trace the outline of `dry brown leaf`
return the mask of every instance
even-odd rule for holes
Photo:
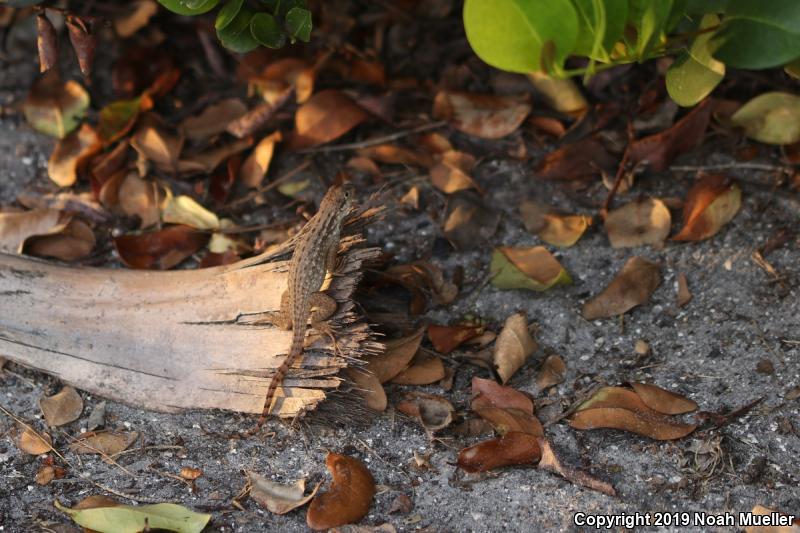
[[[70,448],[73,452],[81,454],[97,454],[107,456],[112,456],[125,450],[138,439],[139,433],[127,431],[125,432],[92,432],[84,433],[70,444]]]
[[[409,264],[396,265],[389,268],[380,275],[380,281],[392,284],[399,284],[411,293],[410,312],[414,314],[422,314],[427,308],[430,299],[434,305],[440,305],[452,302],[458,294],[458,289],[452,282],[445,280],[440,268],[429,261],[420,260]]]
[[[598,408],[620,408],[635,412],[647,413],[656,417],[657,413],[648,407],[637,393],[631,389],[614,386],[603,386],[593,396],[579,405],[576,411]]]
[[[122,262],[129,268],[165,270],[172,268],[205,246],[209,239],[209,233],[186,226],[179,225],[166,227],[162,230],[135,235],[124,235],[113,238],[114,246]]]
[[[552,208],[544,204],[531,200],[524,200],[520,206],[520,213],[526,230],[537,235],[544,241],[555,246],[570,247],[577,242],[592,222],[592,217],[581,215],[563,215],[553,212]]]
[[[443,429],[451,424],[455,410],[452,404],[446,399],[437,395],[422,393],[411,393],[406,395],[405,399],[399,402],[396,407],[398,411],[411,417],[417,418],[426,430],[430,432],[434,432]]]
[[[439,381],[445,377],[445,368],[440,358],[424,351],[419,351],[411,362],[410,366],[402,371],[391,380],[391,383],[403,385],[428,385]]]
[[[436,132],[430,132],[416,137],[414,144],[419,146],[429,154],[432,156],[445,153],[453,150],[453,146],[447,138],[440,133]]]
[[[188,175],[200,173],[210,173],[226,160],[251,146],[253,141],[249,138],[237,139],[214,148],[204,150],[201,152],[189,155],[177,162],[177,168],[178,172]]]
[[[684,273],[678,273],[677,284],[676,302],[679,307],[682,307],[688,304],[692,300],[692,295],[689,289],[687,277]]]
[[[410,497],[405,494],[401,493],[396,496],[390,505],[389,514],[397,513],[404,514],[408,514],[413,508],[413,503]]]
[[[370,357],[366,369],[376,376],[381,383],[385,383],[395,377],[406,368],[407,368],[418,351],[426,329],[422,327],[412,334],[403,338],[391,340],[385,343],[386,348],[384,353]]]
[[[364,396],[365,402],[368,408],[382,413],[387,408],[387,397],[384,389],[380,381],[375,374],[366,370],[352,367],[348,367],[343,371],[344,376],[353,382],[358,393]]]
[[[150,112],[141,118],[131,139],[130,144],[141,156],[165,171],[174,172],[177,168],[177,162],[180,156],[184,142],[184,134],[168,125],[156,115]]]
[[[35,481],[38,485],[43,486],[49,484],[52,480],[56,478],[56,470],[54,466],[50,465],[41,465],[34,478]]]
[[[510,432],[501,437],[481,442],[473,446],[460,450],[458,457],[458,466],[467,472],[471,473],[488,471],[496,468],[513,465],[535,465],[541,457],[541,450],[535,436],[519,432]]]
[[[74,388],[65,385],[60,392],[52,396],[39,398],[39,406],[49,427],[55,427],[63,425],[73,421],[79,418],[83,409],[83,401],[81,397]]]
[[[274,152],[275,146],[282,138],[281,132],[277,131],[265,137],[257,144],[252,153],[243,163],[240,170],[240,177],[241,181],[246,187],[255,188],[259,186],[265,177],[270,165],[271,160]]]
[[[401,147],[395,144],[388,143],[359,149],[358,155],[381,163],[429,167],[433,165],[433,160],[428,154]]]
[[[617,158],[609,154],[602,142],[595,137],[587,137],[576,142],[564,145],[558,149],[546,155],[536,167],[536,177],[549,180],[572,180],[593,178],[605,172],[610,173],[615,171],[617,163]]]
[[[223,132],[227,129],[228,124],[241,117],[247,112],[247,108],[241,100],[235,98],[231,98],[218,102],[207,107],[198,115],[187,118],[181,123],[180,128],[185,134],[188,139],[195,141],[201,141]]]
[[[540,391],[561,383],[564,381],[566,374],[566,366],[562,358],[557,355],[549,355],[542,365],[537,376],[536,381],[537,386]]]
[[[683,212],[683,227],[677,235],[673,236],[671,240],[684,241],[699,241],[713,236],[726,224],[734,218],[741,205],[741,189],[731,179],[721,175],[709,175],[701,178],[694,184],[687,194]]]
[[[78,219],[71,219],[61,231],[50,235],[34,236],[26,240],[24,248],[25,253],[33,256],[55,258],[64,261],[72,261],[86,257],[90,255],[96,243],[96,239],[93,231],[89,225]]]
[[[512,315],[507,318],[495,344],[493,355],[493,362],[502,383],[506,383],[523,364],[530,355],[535,352],[538,347],[536,342],[531,336],[528,330],[527,317],[523,311]]]
[[[305,496],[305,479],[300,479],[292,483],[286,484],[272,481],[261,475],[254,472],[247,472],[248,477],[251,487],[249,496],[260,505],[275,514],[282,515],[304,505],[315,496],[321,484],[317,484],[309,494]]]
[[[79,173],[86,165],[91,157],[95,155],[101,148],[102,144],[99,137],[93,128],[86,123],[76,130],[57,142],[48,162],[48,175],[53,182],[62,187],[72,186],[76,181]]]
[[[270,62],[259,75],[248,76],[248,81],[260,92],[263,99],[267,102],[274,105],[282,100],[287,92],[294,87],[297,104],[302,104],[312,95],[317,70],[301,59],[289,57]]]
[[[628,153],[629,161],[634,164],[646,162],[650,169],[657,172],[666,170],[674,157],[702,144],[713,108],[711,99],[705,99],[671,127],[666,130],[635,141],[630,145]]]
[[[28,95],[23,105],[23,111],[27,121],[33,128],[42,133],[58,138],[63,138],[77,127],[89,104],[90,98],[88,94],[80,84],[72,80],[62,81],[56,69],[51,69],[32,84]]]
[[[49,452],[52,448],[52,440],[49,434],[45,433],[38,433],[26,427],[20,431],[17,441],[17,445],[20,450],[31,455],[41,455]]]
[[[520,432],[539,437],[544,436],[544,430],[541,424],[537,418],[531,414],[512,408],[485,407],[477,409],[473,408],[473,411],[483,419],[490,423],[496,432],[502,435],[511,432]]]
[[[54,209],[36,209],[29,211],[0,212],[0,252],[15,253],[21,253],[25,242],[30,237],[36,235],[45,235],[60,231],[64,228],[71,218]]]
[[[159,222],[161,197],[158,187],[154,182],[142,179],[134,172],[129,172],[122,180],[118,189],[118,198],[119,206],[126,215],[140,217],[140,228],[146,228],[154,225]]]
[[[660,413],[672,415],[682,414],[696,410],[698,407],[697,403],[683,396],[661,388],[651,384],[631,382],[630,385],[646,405],[652,409]]]
[[[309,507],[306,519],[309,527],[318,531],[360,521],[368,512],[375,493],[375,484],[372,475],[363,463],[353,458],[329,452],[326,461],[326,465],[333,478],[329,491],[318,495],[313,498]]]
[[[493,251],[490,267],[492,276],[491,283],[496,287],[502,289],[526,289],[538,291],[545,291],[557,286],[570,284],[573,280],[569,274],[552,254],[543,246],[517,248],[511,247],[499,247]]]
[[[498,384],[493,380],[473,377],[471,387],[474,398],[471,403],[471,409],[475,410],[489,407],[493,407],[505,409],[511,409],[528,414],[533,415],[534,411],[534,405],[532,400],[524,393],[514,388]]]
[[[435,187],[444,192],[450,194],[462,190],[473,188],[480,191],[481,189],[470,176],[470,173],[474,167],[476,162],[475,157],[464,152],[456,151],[448,151],[440,156],[438,162],[433,165],[429,170],[431,182]]]
[[[53,25],[47,17],[44,11],[40,11],[36,16],[37,34],[37,45],[39,57],[40,68],[40,72],[45,72],[58,64],[58,60],[59,50],[57,33]]]
[[[181,468],[179,475],[184,479],[192,481],[197,479],[203,475],[203,469],[185,466]]]
[[[414,210],[419,210],[419,187],[413,186],[399,199],[400,203],[404,205],[409,207]]]
[[[514,132],[522,123],[531,111],[528,95],[508,96],[500,96],[451,91],[439,91],[435,97],[432,114],[435,118],[447,120],[457,129],[469,134],[484,138],[495,139],[501,138]]]
[[[300,106],[295,115],[295,130],[288,140],[289,147],[296,149],[317,146],[335,140],[369,118],[368,114],[350,98],[339,91],[330,89],[316,93],[306,102]]]
[[[561,462],[555,454],[552,447],[547,439],[541,438],[539,442],[541,449],[541,459],[538,465],[539,469],[550,471],[562,477],[568,481],[574,484],[583,486],[610,496],[618,495],[612,485],[603,481],[596,479],[584,471],[565,466]]]
[[[588,320],[613,317],[623,314],[631,309],[648,301],[650,297],[661,282],[661,275],[659,265],[638,256],[634,256],[628,260],[621,270],[608,286],[600,293],[584,304],[582,314]]]
[[[371,159],[367,157],[357,156],[348,160],[345,166],[348,170],[355,172],[357,177],[361,173],[375,180],[381,179],[382,173],[377,164]]]
[[[605,223],[605,229],[613,248],[663,244],[669,233],[671,226],[671,216],[668,208],[660,199],[652,198],[640,198],[608,213]]]
[[[697,425],[675,422],[660,414],[655,415],[645,412],[636,412],[621,408],[607,407],[588,409],[576,412],[570,418],[570,425],[577,429],[590,429],[607,428],[618,429],[631,432],[657,440],[670,440],[682,438],[694,431]]]
[[[748,526],[743,528],[745,533],[800,533],[800,519],[795,515],[787,515],[773,510],[759,504],[754,506],[750,513],[757,515],[759,520],[763,520],[762,525],[758,525]]]
[[[480,325],[468,324],[449,326],[431,324],[428,326],[427,333],[428,337],[436,351],[443,354],[448,354],[463,343],[482,334],[485,328]]]
[[[114,18],[113,23],[117,35],[123,38],[127,38],[133,35],[140,29],[147,25],[151,17],[155,15],[158,11],[158,5],[155,0],[135,0],[131,3],[130,8],[126,8],[123,14]]]
[[[497,210],[489,209],[480,197],[472,191],[460,191],[448,197],[446,220],[443,227],[443,232],[450,243],[458,250],[474,249],[482,246],[496,232],[500,218],[500,214]]]

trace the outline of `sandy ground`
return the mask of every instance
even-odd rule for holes
[[[247,470],[287,482],[306,475],[312,481],[328,479],[324,464],[327,449],[354,456],[366,462],[381,489],[363,525],[393,524],[399,531],[487,531],[576,530],[575,513],[607,514],[673,512],[739,513],[759,504],[789,512],[800,512],[800,400],[784,400],[785,393],[800,383],[800,307],[796,283],[800,261],[797,238],[768,256],[770,263],[788,279],[781,290],[749,256],[781,227],[797,228],[798,198],[750,182],[768,181],[768,176],[741,169],[729,172],[745,180],[743,210],[717,237],[701,243],[667,245],[665,249],[612,250],[601,230],[593,227],[575,247],[557,252],[557,257],[573,276],[575,284],[542,294],[520,291],[500,291],[485,283],[492,246],[537,244],[537,238],[525,232],[515,208],[522,196],[536,196],[574,210],[574,204],[557,188],[537,182],[527,163],[488,159],[480,164],[475,177],[488,191],[487,204],[503,211],[499,232],[485,245],[474,251],[454,252],[437,245],[432,259],[450,274],[458,264],[465,268],[465,289],[455,304],[430,312],[424,319],[442,324],[470,313],[498,325],[511,313],[523,309],[538,326],[539,351],[513,378],[509,385],[534,393],[536,370],[547,352],[561,354],[568,368],[566,381],[550,393],[551,399],[569,401],[576,389],[595,381],[616,384],[631,380],[647,380],[695,399],[704,411],[732,410],[763,396],[765,400],[748,415],[718,431],[702,433],[674,442],[656,442],[620,431],[575,431],[562,422],[546,428],[563,461],[586,469],[617,487],[617,499],[571,485],[551,473],[525,468],[510,469],[475,478],[462,475],[454,466],[457,451],[472,442],[446,435],[432,443],[418,424],[388,411],[361,425],[322,428],[270,423],[273,438],[228,439],[219,435],[249,428],[251,420],[232,412],[195,412],[167,416],[112,402],[106,404],[106,426],[141,432],[144,448],[119,458],[128,473],[93,456],[66,456],[79,467],[65,478],[40,487],[33,480],[42,460],[20,452],[13,440],[14,421],[0,415],[0,522],[2,531],[47,531],[70,520],[52,506],[54,499],[68,505],[99,492],[86,478],[128,493],[181,504],[214,514],[208,531],[306,531],[304,510],[276,517],[245,498],[243,511],[229,505],[245,484]],[[46,162],[53,142],[31,131],[19,114],[0,115],[0,199],[5,206],[23,189],[47,185]],[[585,321],[579,313],[581,303],[604,288],[628,257],[638,254],[661,262],[664,280],[649,303],[626,315],[623,328],[618,320]],[[393,216],[370,231],[371,242],[391,249],[401,261],[418,258],[441,233],[435,220],[424,213]],[[54,378],[9,364],[0,376],[0,405],[43,430],[38,398],[59,388]],[[27,64],[0,64],[0,102],[5,106],[22,98],[36,68],[33,57]],[[690,176],[666,173],[641,179],[636,192],[683,196]],[[53,433],[59,450],[86,425],[89,414],[103,399],[84,394],[84,416]],[[459,409],[466,409],[470,378],[486,371],[460,365],[450,397]],[[716,443],[718,468],[707,478],[693,466],[696,447]],[[734,162],[713,145],[704,154],[681,158],[681,164],[708,165]],[[675,283],[678,272],[686,273],[694,298],[687,307],[675,305]],[[203,469],[194,489],[162,473],[177,473],[184,465]],[[414,510],[407,514],[389,514],[392,503],[401,492],[411,498]],[[654,350],[649,358],[638,361],[632,346],[641,338]],[[433,469],[421,471],[411,466],[414,452],[428,456]],[[767,359],[775,367],[772,374],[757,373],[758,362]],[[389,388],[390,404],[401,396],[401,388]],[[424,188],[422,198],[435,202],[434,193]],[[443,393],[436,387],[425,387],[428,392]]]

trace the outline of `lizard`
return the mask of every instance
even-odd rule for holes
[[[261,427],[270,413],[276,389],[282,382],[291,367],[303,351],[308,320],[311,319],[311,327],[321,332],[332,336],[330,328],[324,321],[332,315],[336,308],[336,302],[329,296],[319,291],[326,277],[326,272],[334,269],[340,238],[342,223],[352,207],[354,192],[352,184],[346,183],[340,186],[334,185],[326,193],[317,212],[306,224],[297,235],[296,242],[289,267],[287,289],[282,295],[280,309],[274,322],[279,328],[292,330],[292,337],[288,353],[281,365],[274,373],[266,393],[262,412],[257,423],[256,429]]]

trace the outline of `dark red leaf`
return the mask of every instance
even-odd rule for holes
[[[210,235],[187,226],[177,225],[166,227],[162,230],[136,235],[124,235],[114,238],[114,245],[121,260],[127,266],[138,269],[145,269],[164,270],[172,268],[203,247],[208,242]]]

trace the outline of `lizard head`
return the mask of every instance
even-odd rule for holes
[[[325,210],[332,210],[338,213],[342,220],[350,211],[354,202],[355,196],[355,187],[350,183],[345,183],[341,185],[334,185],[328,190],[321,203],[320,207],[320,211]]]

